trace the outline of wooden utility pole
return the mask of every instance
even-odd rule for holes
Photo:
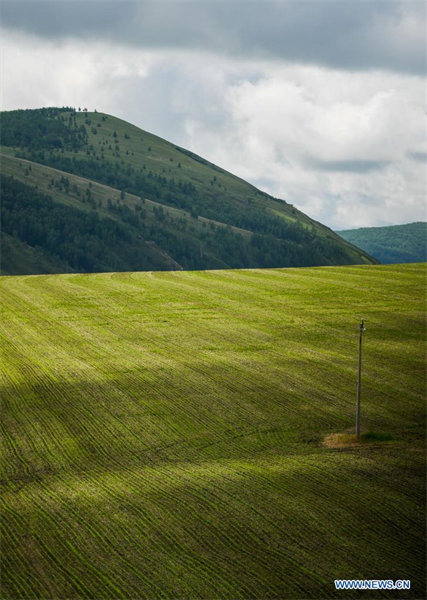
[[[362,341],[363,331],[365,330],[364,325],[364,320],[362,320],[359,326],[359,346],[358,369],[358,380],[357,397],[356,420],[356,437],[359,442],[360,436],[360,410],[361,390],[361,386],[362,356]]]

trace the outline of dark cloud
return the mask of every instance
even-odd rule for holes
[[[358,159],[354,160],[339,160],[329,161],[314,159],[309,161],[307,166],[315,170],[322,171],[357,173],[366,173],[381,170],[387,167],[390,163],[389,161],[367,160],[362,160]]]
[[[46,0],[3,0],[2,5],[2,23],[5,28],[16,29],[48,38],[76,37],[106,39],[121,43],[150,48],[200,49],[250,58],[275,58],[356,70],[378,68],[413,73],[425,73],[426,61],[425,41],[426,5],[424,1],[373,0],[368,2],[357,0],[300,1],[248,0],[165,0],[130,2],[126,0],[105,1],[101,0]]]
[[[412,151],[414,152],[408,152],[407,155],[410,159],[420,162],[426,162],[427,164],[427,152],[418,152]]]
[[[137,4],[128,2],[109,1],[55,0],[40,1],[34,0],[6,0],[1,3],[1,22],[3,27],[18,30],[48,38],[74,37],[82,37],[94,35],[108,36],[113,31],[122,31],[126,29],[128,23],[135,17],[137,10]]]

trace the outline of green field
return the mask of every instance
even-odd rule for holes
[[[256,270],[47,275],[1,277],[1,346],[3,353],[2,551],[1,598],[104,598],[236,598],[423,598],[425,589],[424,537],[425,525],[425,265]],[[362,444],[327,448],[321,443],[327,434],[349,431],[354,425],[357,373],[358,324],[365,318],[362,427],[369,434]],[[335,592],[334,579],[411,579],[411,591]]]

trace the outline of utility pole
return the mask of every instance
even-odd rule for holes
[[[360,410],[361,390],[361,386],[362,356],[362,341],[363,333],[365,329],[364,324],[364,320],[362,320],[359,326],[359,346],[358,369],[358,380],[357,397],[356,420],[356,437],[359,442],[360,436]]]

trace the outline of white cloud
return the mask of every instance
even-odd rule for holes
[[[264,75],[255,82],[245,81],[229,85],[224,94],[227,111],[227,125],[218,136],[202,123],[192,120],[190,132],[191,145],[214,161],[233,166],[232,170],[243,177],[268,186],[268,191],[292,202],[315,218],[336,228],[401,222],[425,218],[425,165],[409,159],[410,152],[426,152],[425,117],[423,104],[424,84],[422,78],[381,72],[349,72],[297,65],[280,66],[264,64]]]
[[[105,43],[69,40],[57,41],[41,40],[36,37],[2,31],[2,72],[3,82],[2,109],[29,108],[58,105],[85,106],[92,109],[97,106],[115,107],[130,81],[143,79],[147,76],[150,59],[150,52],[122,47],[112,47]]]
[[[196,152],[267,191],[292,203],[312,217],[334,228],[344,228],[397,223],[425,219],[425,163],[418,159],[427,151],[425,130],[424,83],[421,77],[381,71],[347,71],[275,61],[249,61],[228,58],[208,53],[170,50],[145,50],[101,42],[67,39],[57,43],[7,31],[3,37],[3,109],[64,105],[83,106],[114,114]]]

